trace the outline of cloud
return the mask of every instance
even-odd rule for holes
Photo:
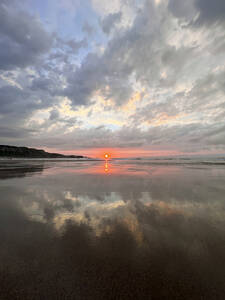
[[[142,15],[140,14],[135,21],[132,27],[119,34],[109,41],[108,45],[103,54],[88,54],[79,69],[78,69],[68,77],[68,86],[65,90],[65,95],[71,99],[74,106],[79,105],[89,105],[93,100],[93,96],[94,92],[100,90],[103,96],[109,99],[113,99],[116,104],[120,105],[127,102],[129,99],[133,90],[131,85],[131,78],[135,73],[137,78],[143,76],[144,72],[146,77],[148,74],[143,69],[148,66],[143,62],[150,59],[151,59],[151,51],[145,52],[154,38],[153,29],[148,33],[146,32],[147,14]],[[143,42],[144,43],[141,49],[139,47],[139,43]],[[140,51],[143,51],[144,57]]]
[[[76,53],[82,48],[88,47],[87,46],[87,41],[84,39],[79,41],[73,40],[69,40],[67,43],[67,44],[71,49],[72,51]]]
[[[55,84],[54,80],[51,78],[41,77],[37,77],[33,79],[31,85],[31,90],[36,91],[44,91],[45,93],[49,93],[47,92],[54,94],[54,90],[58,88],[57,87]]]
[[[157,9],[151,2],[147,2],[145,7],[138,13],[131,27],[121,31],[110,39],[106,48],[103,54],[89,54],[82,63],[82,64],[74,73],[69,75],[68,80],[68,86],[65,90],[65,95],[71,99],[74,106],[79,105],[90,105],[94,100],[95,91],[100,91],[103,97],[113,100],[115,104],[119,106],[128,102],[133,92],[134,81],[149,89],[158,86],[159,89],[165,85],[170,87],[174,85],[179,78],[182,71],[196,51],[192,45],[188,47],[186,46],[178,47],[167,44],[163,37],[167,32],[167,22],[170,23],[169,18],[163,22],[165,11],[159,16],[157,13]],[[108,16],[106,20],[114,19],[114,17],[118,18],[118,14],[113,14]],[[167,78],[162,79],[161,74],[165,68],[167,72]],[[161,34],[162,38],[158,39]]]
[[[1,105],[0,112],[5,118],[7,114],[9,115],[13,115],[18,117],[22,114],[24,116],[28,115],[33,111],[39,109],[45,108],[52,104],[52,101],[48,102],[48,98],[44,101],[40,101],[42,100],[35,98],[39,95],[34,95],[28,90],[30,89],[22,90],[14,86],[8,85],[7,85],[0,88],[0,93]]]
[[[78,2],[72,0],[65,4],[67,8],[76,7],[76,14],[81,16],[77,21],[76,26],[65,31],[63,27],[54,34],[49,33],[47,23],[35,16],[34,19],[24,1],[22,13],[20,6],[7,1],[1,2],[1,15],[0,42],[3,46],[0,50],[0,65],[1,69],[0,80],[0,124],[3,128],[2,136],[7,143],[6,130],[7,126],[10,133],[9,140],[22,143],[66,149],[100,147],[137,147],[171,149],[194,151],[222,147],[224,139],[222,132],[218,132],[225,114],[224,97],[224,55],[223,2],[217,1],[213,10],[210,3],[196,0],[186,2],[174,0],[157,2],[152,0],[140,2],[118,0],[106,7],[104,2],[84,2],[88,10],[83,10]],[[63,9],[63,19],[67,18],[70,25],[73,21],[68,9]],[[95,31],[91,30],[90,24],[95,24]],[[46,15],[51,19],[50,13],[46,10]]]
[[[50,34],[45,30],[41,23],[36,17],[32,16],[26,12],[21,11],[17,11],[13,9],[13,5],[10,5],[10,2],[0,3],[0,69],[9,70],[18,67],[23,68],[27,66],[35,64],[40,57],[42,55],[49,51],[51,47],[52,43],[52,38]]]
[[[216,0],[212,2],[213,1],[207,0],[195,0],[195,5],[198,11],[199,11],[199,15],[196,21],[196,24],[201,25],[207,25],[216,24],[220,23],[225,24],[225,2],[222,0]]]
[[[12,138],[13,139],[21,139],[25,138],[25,139],[33,133],[37,132],[36,131],[31,129],[26,129],[22,127],[23,128],[12,128],[8,127],[0,126],[0,135],[2,140],[8,140]]]
[[[169,0],[168,5],[169,10],[172,12],[175,17],[185,19],[183,20],[189,21],[193,18],[194,18],[196,14],[195,5],[194,7],[195,1],[196,0],[185,1],[173,0]]]
[[[95,31],[95,30],[94,26],[91,25],[86,21],[83,25],[82,29],[84,33],[85,33],[89,36],[93,35]]]
[[[26,99],[27,95],[26,92],[25,92],[18,88],[14,86],[7,85],[0,88],[0,94],[1,104],[0,113],[3,114],[14,113],[15,111],[18,112],[18,108],[22,110],[23,111],[25,107],[24,108],[22,104],[25,97]]]
[[[108,34],[112,31],[113,27],[117,24],[116,23],[120,22],[122,15],[122,13],[120,12],[116,13],[113,13],[108,15],[104,18],[102,19],[101,24],[102,29],[104,33]]]
[[[46,94],[44,98],[40,99],[39,94],[35,94],[28,88],[24,90],[14,86],[7,85],[0,88],[0,134],[2,141],[4,140],[6,144],[9,142],[14,145],[13,140],[18,142],[33,136],[39,133],[41,128],[27,127],[27,120],[32,116],[34,112],[50,107],[54,103],[51,97],[49,98]],[[22,144],[19,142],[20,146]]]
[[[183,19],[187,21],[189,25],[202,26],[202,25],[207,26],[222,24],[224,24],[225,20],[225,5],[223,0],[217,0],[213,2],[209,0],[192,0],[183,2],[178,0],[170,0],[168,6],[169,10],[173,13],[175,17]]]
[[[55,110],[55,109],[51,111],[50,116],[50,118],[49,116],[50,120],[54,120],[59,118],[59,114],[58,110]]]

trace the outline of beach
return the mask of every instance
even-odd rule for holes
[[[169,161],[152,161],[142,160],[116,160],[100,161],[2,160],[0,164],[0,236],[1,240],[0,265],[0,294],[11,299],[167,299],[224,299],[225,295],[224,279],[225,273],[225,170],[224,164],[195,162],[189,163]]]

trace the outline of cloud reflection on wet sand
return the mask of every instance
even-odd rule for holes
[[[70,173],[71,166],[61,168],[59,164],[52,168],[44,170],[42,174],[38,173],[31,177],[11,178],[0,182],[1,199],[0,204],[0,238],[2,246],[0,250],[0,291],[1,299],[196,299],[224,299],[225,295],[224,279],[225,273],[225,223],[224,212],[225,204],[224,193],[225,169],[208,167],[200,169],[177,167],[173,169],[163,166],[165,172],[155,169],[148,173],[149,167],[142,168],[144,173],[134,172],[140,168],[140,165],[124,166],[132,173],[131,177],[127,172],[109,174],[84,172]],[[105,166],[101,164],[103,172]]]

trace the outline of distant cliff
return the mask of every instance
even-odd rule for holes
[[[36,148],[20,147],[4,145],[0,145],[0,157],[7,157],[30,158],[85,158],[84,156],[76,155],[66,155],[55,153],[50,153],[43,150],[35,149]]]

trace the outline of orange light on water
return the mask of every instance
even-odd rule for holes
[[[104,167],[105,173],[108,173],[109,171],[109,166],[107,162],[105,162]]]

